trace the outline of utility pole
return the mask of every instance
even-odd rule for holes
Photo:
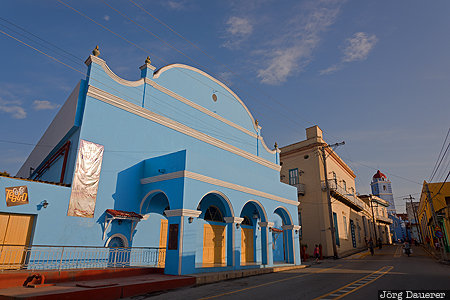
[[[426,188],[427,198],[430,205],[430,207],[432,214],[433,225],[436,227],[440,227],[438,225],[436,213],[434,209],[432,198],[429,190],[428,183],[427,184],[425,180],[424,182],[425,188]],[[445,245],[442,238],[438,238],[440,245],[441,258],[445,260],[446,260]]]
[[[416,221],[416,226],[418,227],[419,235],[419,242],[422,243],[423,243],[422,238],[422,231],[420,225],[419,227],[418,215],[417,217],[417,212],[413,203],[413,199],[415,199],[410,195],[409,194],[409,198],[404,198],[404,200],[410,200],[412,211],[413,209],[413,214]]]
[[[374,213],[373,208],[373,203],[372,196],[370,196],[370,203],[372,214],[373,223],[374,233],[375,240],[372,242],[376,245],[378,242],[378,240],[376,230],[376,222]]]
[[[345,144],[344,140],[343,142],[339,143],[334,143],[336,144],[322,146],[320,149],[322,153],[322,159],[324,171],[325,184],[326,188],[328,206],[329,214],[330,229],[332,241],[333,249],[333,255],[336,260],[338,257],[335,232],[333,215],[331,202],[330,187],[329,189],[328,176],[326,162],[326,153],[325,149],[328,148],[340,146]]]

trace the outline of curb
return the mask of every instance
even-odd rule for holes
[[[271,273],[281,272],[296,269],[303,269],[309,267],[309,265],[297,265],[299,266],[294,266],[276,267],[255,269],[239,270],[231,271],[217,272],[197,274],[190,274],[185,276],[190,276],[196,278],[196,286],[228,280],[233,279],[246,277],[259,275]]]

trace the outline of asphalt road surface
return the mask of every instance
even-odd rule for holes
[[[384,246],[382,250],[376,249],[374,257],[365,252],[347,258],[335,260],[325,260],[317,264],[313,264],[308,268],[236,279],[191,288],[187,288],[135,297],[134,300],[149,299],[245,299],[271,299],[275,300],[296,299],[377,299],[378,290],[439,290],[450,289],[450,266],[439,263],[432,259],[421,247],[413,247],[413,254],[409,257],[403,254],[400,246]]]

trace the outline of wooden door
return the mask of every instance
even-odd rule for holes
[[[158,261],[158,267],[164,267],[165,265],[166,248],[167,244],[167,238],[168,224],[168,220],[165,219],[161,219],[160,234],[159,248],[165,248],[159,250]]]
[[[245,263],[246,262],[253,262],[254,260],[254,236],[253,229],[251,228],[245,228],[241,227],[241,262]]]
[[[225,226],[219,225],[204,224],[203,249],[203,264],[225,264]]]
[[[0,269],[16,269],[20,268],[24,261],[25,255],[25,245],[28,245],[30,240],[33,221],[33,216],[30,215],[0,214],[0,243],[1,247],[0,262]]]

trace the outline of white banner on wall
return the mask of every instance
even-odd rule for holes
[[[86,217],[91,218],[95,215],[94,214],[97,193],[103,155],[104,150],[104,146],[80,139],[80,145],[78,151],[75,171],[72,185],[72,189],[69,203],[68,216]]]

